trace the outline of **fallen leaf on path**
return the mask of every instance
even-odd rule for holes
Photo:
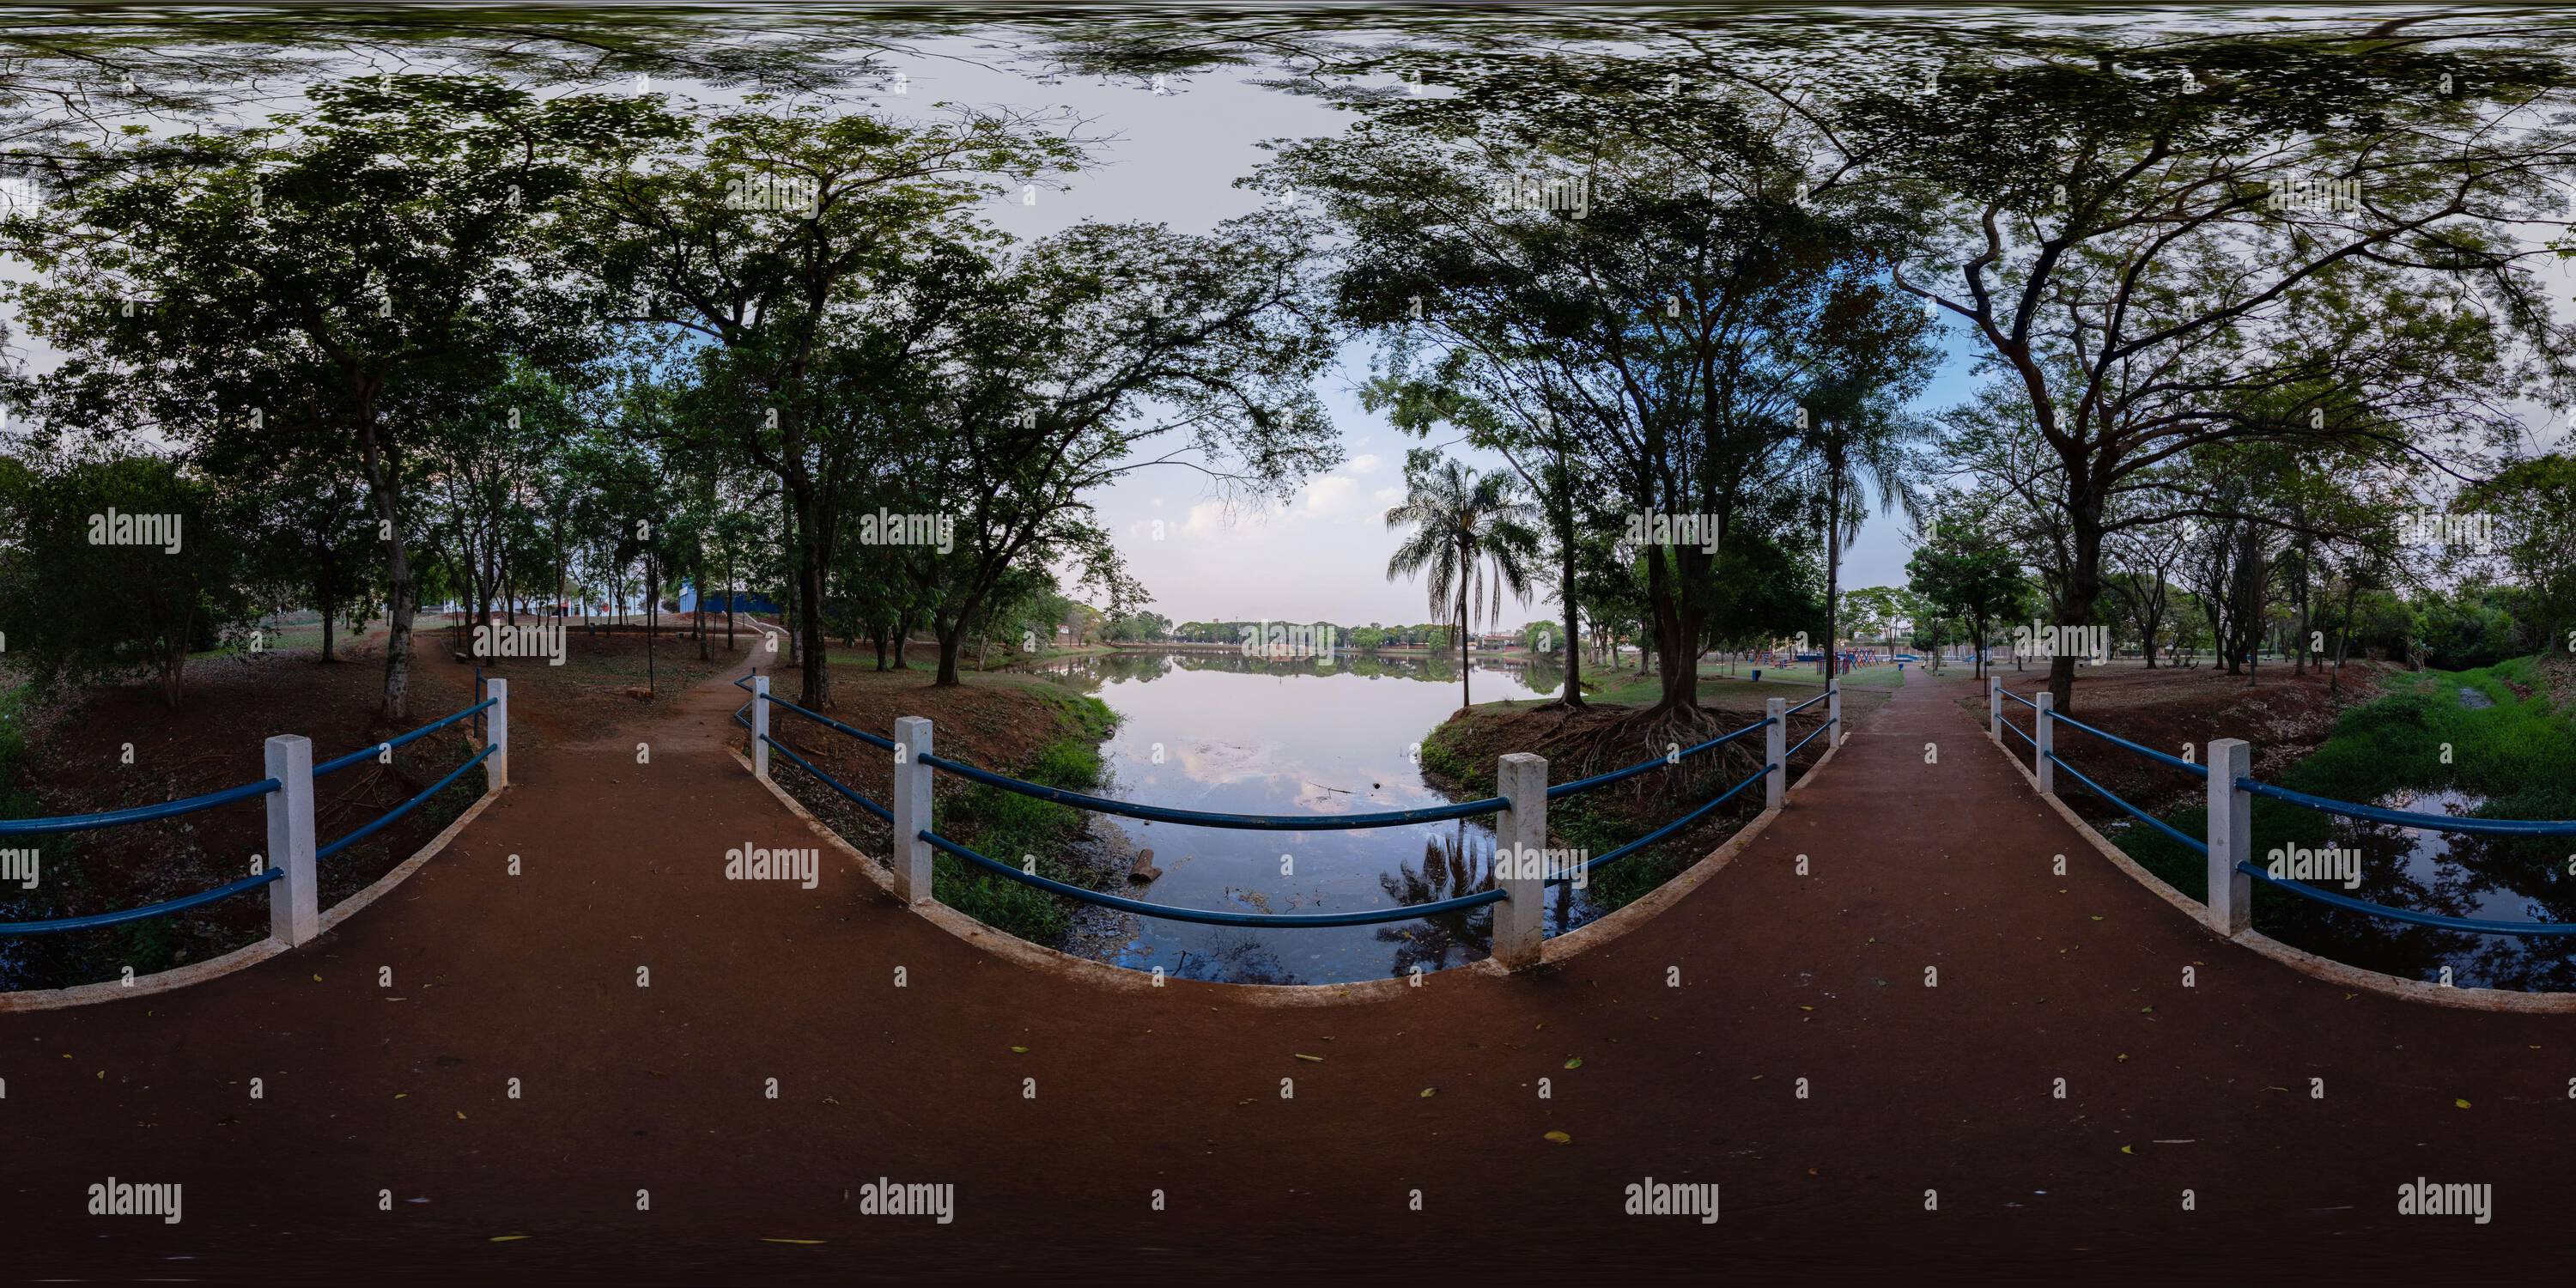
[[[2455,1099],[2455,1106],[2460,1109],[2467,1109],[2471,1108],[2471,1102],[2465,1099]]]
[[[1023,1046],[1013,1046],[1009,1049],[1014,1053],[1025,1053],[1030,1049]]]
[[[2131,1146],[2125,1145],[2119,1149],[2123,1154],[2134,1155],[2134,1151]]]
[[[533,1237],[523,1234],[508,1234],[510,1235],[492,1236],[490,1242],[501,1242],[525,1240]]]
[[[1580,1057],[1570,1057],[1566,1061],[1563,1067],[1569,1070],[1578,1069],[1582,1067],[1583,1062]]]
[[[1421,1098],[1431,1098],[1435,1093],[1435,1088],[1425,1088],[1419,1093]]]
[[[1560,1144],[1571,1144],[1571,1138],[1569,1134],[1562,1131],[1551,1131],[1544,1134],[1544,1139]]]
[[[1301,1053],[1292,1053],[1296,1059],[1311,1062],[1323,1063],[1324,1057]]]

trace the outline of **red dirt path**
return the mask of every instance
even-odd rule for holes
[[[1213,984],[1120,994],[1000,962],[885,900],[826,850],[820,890],[721,880],[726,847],[807,843],[808,834],[724,752],[737,692],[717,677],[688,696],[669,725],[514,760],[515,787],[411,882],[316,945],[177,995],[0,1019],[0,1240],[9,1276],[173,1276],[240,1281],[847,1282],[856,1278],[1313,1279],[1325,1274],[1590,1282],[1616,1272],[1703,1279],[2341,1277],[2540,1264],[2563,1244],[2576,1021],[2446,1010],[2342,991],[2215,939],[2097,857],[2020,779],[1938,681],[1898,691],[1733,864],[1636,932],[1526,978],[1444,972],[1394,1001],[1304,1009],[1252,1008]],[[1722,1183],[1722,1222],[1622,1216],[1623,1186],[1645,1179]],[[2395,1187],[2414,1178],[2494,1185],[2494,1222],[2396,1215]],[[856,1187],[874,1178],[956,1185],[956,1221],[859,1215]],[[83,1215],[88,1184],[183,1182],[184,1222]]]

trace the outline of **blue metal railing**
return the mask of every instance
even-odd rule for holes
[[[0,923],[0,936],[35,934],[102,927],[176,913],[246,892],[282,878],[285,874],[281,868],[271,867],[264,871],[208,890],[155,904],[114,912],[48,920]]]
[[[417,729],[314,766],[313,776],[319,778],[401,747],[466,718],[477,714],[494,705],[494,699],[485,699],[475,704]]]
[[[1553,800],[1602,787],[1655,769],[1673,765],[1765,728],[1773,722],[1767,718],[1677,753],[1673,756],[1651,758],[1621,769],[1553,786],[1547,790],[1547,799]]]
[[[998,789],[1087,810],[1152,821],[1241,830],[1351,830],[1445,821],[1498,813],[1509,807],[1502,796],[1419,809],[1344,816],[1247,815],[1170,809],[1033,784],[946,757],[924,754],[921,763]],[[1312,928],[1376,925],[1462,911],[1508,900],[1508,892],[1500,887],[1438,901],[1343,913],[1263,914],[1187,908],[1143,901],[1084,888],[1003,863],[926,828],[916,838],[964,862],[1021,884],[1083,902],[1135,914],[1192,923],[1243,927]],[[732,682],[753,695],[733,719],[789,760],[881,820],[891,823],[891,813],[838,781],[774,738],[759,734],[748,712],[762,698],[883,750],[894,750],[894,742],[752,689],[747,675]],[[1587,873],[1685,831],[1721,805],[1782,766],[1767,765],[1672,822],[1585,863]],[[1547,789],[1551,800],[1673,765],[1772,725],[1769,717],[1677,753]],[[1784,760],[1839,723],[1828,719],[1783,756]],[[1832,690],[1788,711],[1800,710],[1830,696]],[[1552,877],[1547,884],[1566,884],[1573,876]]]
[[[1714,809],[1772,772],[1775,767],[1766,763],[1762,768],[1722,793],[1668,824],[1588,861],[1583,869],[1587,874],[1679,833],[1693,825]],[[1549,884],[1569,884],[1572,878],[1570,874],[1552,880]]]
[[[412,810],[447,787],[467,771],[481,764],[493,754],[496,748],[487,745],[482,751],[459,765],[436,783],[385,814],[334,841],[320,847],[316,853],[317,859],[329,858],[405,816]]]
[[[2523,836],[2576,836],[2576,821],[2483,819],[2402,811],[2320,797],[2239,775],[2231,786],[2250,794],[2267,797],[2330,815],[2404,827],[2474,835]],[[2392,921],[2464,933],[2533,937],[2576,935],[2576,923],[2517,922],[2447,916],[2369,902],[2292,879],[2274,876],[2251,861],[2239,860],[2234,870],[2294,895],[2338,909]],[[2154,829],[2204,856],[2210,852],[2208,839],[2194,837],[2132,805],[2071,766],[2051,750],[2046,760],[2071,774],[2089,790]],[[2038,718],[2070,726],[2157,762],[2207,781],[2208,767],[2140,745],[2049,710],[2041,710]]]
[[[1256,815],[1184,810],[1139,804],[1032,784],[944,757],[924,753],[920,762],[982,783],[1022,795],[1104,813],[1158,822],[1240,830],[1289,831],[1358,830],[1461,819],[1501,812],[1509,804],[1502,796],[1426,808],[1344,816]]]
[[[0,835],[81,831],[126,825],[192,813],[279,790],[281,785],[276,779],[264,779],[257,782],[185,799],[154,805],[94,814],[0,821]]]
[[[163,804],[83,815],[0,821],[0,835],[72,832],[128,825],[197,812],[279,791],[283,785],[273,777],[256,782]],[[190,895],[122,911],[46,920],[0,923],[0,937],[96,928],[173,914],[241,894],[285,877],[284,869],[272,866],[262,872]],[[317,859],[330,857],[396,821],[495,753],[489,745],[437,783],[384,815],[316,851]],[[397,737],[313,767],[314,779],[421,738],[493,706],[495,700],[488,699]]]
[[[1210,925],[1286,928],[1312,928],[1375,925],[1458,911],[1507,900],[1507,892],[1498,888],[1434,902],[1344,913],[1314,914],[1258,914],[1196,909],[1146,902],[1086,889],[1003,864],[925,829],[917,836],[943,852],[1017,882],[1085,902],[1147,916]]]
[[[2254,863],[2240,861],[2235,868],[2261,882],[2319,903],[2383,919],[2466,933],[2542,937],[2576,934],[2576,923],[2508,922],[2447,916],[2391,907],[2350,897],[2291,879],[2275,877]]]
[[[2537,836],[2576,835],[2576,820],[2558,821],[2488,819],[2407,812],[2332,800],[2261,782],[2248,777],[2238,777],[2235,785],[2254,794],[2278,799],[2329,814],[2400,826],[2478,835]]]

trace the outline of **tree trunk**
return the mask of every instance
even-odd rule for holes
[[[963,641],[963,619],[942,625],[934,622],[934,634],[939,644],[939,657],[934,685],[938,687],[952,687],[962,683],[959,673],[958,657]]]
[[[711,661],[706,625],[705,599],[707,592],[706,587],[704,550],[702,544],[693,551],[691,575],[695,594],[695,625],[701,662]]]
[[[1458,615],[1460,638],[1462,694],[1462,710],[1472,707],[1469,659],[1469,638],[1467,630],[1468,606],[1467,589],[1470,579],[1466,553],[1462,548]]]

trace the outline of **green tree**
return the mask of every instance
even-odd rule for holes
[[[1425,575],[1428,598],[1433,610],[1454,609],[1461,663],[1462,709],[1472,705],[1468,654],[1475,623],[1499,617],[1506,588],[1523,602],[1528,601],[1528,566],[1539,550],[1536,507],[1517,497],[1514,478],[1503,473],[1478,473],[1454,460],[1434,463],[1418,448],[1409,461],[1407,500],[1385,512],[1389,529],[1411,528],[1411,532],[1388,561],[1387,579]]]
[[[1976,677],[1984,678],[1989,628],[1999,615],[2018,606],[2028,586],[2019,559],[1991,534],[1985,513],[1974,506],[1950,500],[1934,509],[1930,529],[1921,535],[1908,563],[1909,588],[1936,617],[1957,619],[1974,646]],[[1930,632],[1935,646],[1958,638],[1958,628],[1933,629],[1928,622],[1916,621],[1918,643]]]
[[[167,706],[181,706],[188,653],[210,646],[217,634],[252,617],[248,555],[239,497],[228,497],[166,457],[128,455],[35,466],[0,457],[0,620],[11,622],[10,657],[37,683],[51,689],[70,684],[118,680],[139,667],[156,674]]]

